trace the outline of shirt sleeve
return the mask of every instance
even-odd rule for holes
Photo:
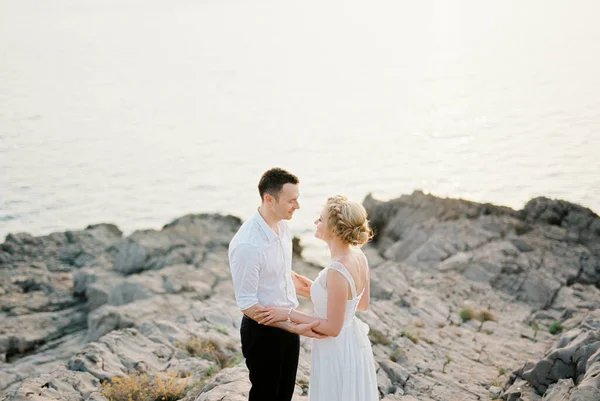
[[[231,251],[230,260],[230,266],[233,282],[236,301],[240,310],[244,310],[258,304],[258,289],[261,261],[261,251],[255,246],[248,244],[240,244]]]

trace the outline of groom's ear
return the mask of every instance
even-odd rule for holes
[[[264,198],[264,202],[269,205],[272,205],[274,200],[274,199],[273,195],[269,194],[270,193],[265,193]]]

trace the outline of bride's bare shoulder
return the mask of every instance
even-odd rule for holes
[[[366,261],[366,257],[359,248],[353,248],[350,254],[344,256],[339,259],[338,258],[338,262],[345,266],[347,270],[354,274],[358,273],[362,270],[365,265]]]
[[[353,254],[355,258],[360,264],[362,267],[362,265],[366,265],[368,263],[367,258],[363,251],[358,247],[355,247],[351,250],[353,250]]]

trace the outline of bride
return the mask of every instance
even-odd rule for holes
[[[358,203],[350,201],[345,196],[336,196],[328,199],[319,217],[315,222],[316,230],[315,236],[328,244],[331,256],[331,263],[319,273],[314,283],[300,275],[296,279],[309,281],[306,292],[298,294],[310,297],[314,305],[314,317],[295,310],[275,307],[265,307],[258,311],[257,319],[262,325],[286,320],[296,323],[309,323],[316,320],[320,323],[313,330],[329,337],[322,339],[313,339],[312,354],[312,364],[309,389],[309,401],[378,401],[378,395],[375,364],[368,336],[369,327],[355,316],[356,310],[367,310],[369,303],[370,285],[367,259],[358,246],[368,242],[372,236],[364,207]]]

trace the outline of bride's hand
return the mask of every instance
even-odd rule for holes
[[[294,272],[292,276],[294,282],[296,294],[308,298],[310,298],[311,287],[313,283],[311,280]]]
[[[257,310],[256,321],[260,324],[267,325],[272,324],[278,322],[287,320],[289,310],[284,308],[276,307],[264,307]]]

